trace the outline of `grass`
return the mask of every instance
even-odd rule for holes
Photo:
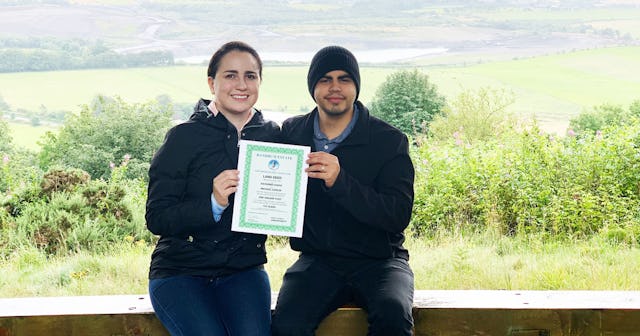
[[[612,48],[583,51],[574,53],[506,62],[499,62],[480,65],[468,70],[470,74],[490,77],[502,82],[511,87],[518,88],[556,98],[574,105],[588,107],[606,102],[623,104],[629,102],[630,97],[638,96],[640,91],[640,78],[635,74],[640,73],[640,48]]]
[[[626,109],[633,100],[640,99],[640,78],[634,74],[640,73],[640,47],[626,47],[589,50],[564,54],[509,61],[482,64],[461,68],[437,68],[428,72],[440,90],[450,99],[463,90],[485,87],[501,88],[514,93],[515,102],[509,109],[521,116],[535,117],[544,129],[563,135],[570,120],[581,112],[605,103],[622,105]]]
[[[176,66],[169,67],[122,69],[85,70],[48,72],[14,73],[0,74],[0,94],[13,109],[22,108],[35,111],[43,104],[50,110],[62,110],[77,111],[80,105],[89,103],[98,94],[110,96],[117,95],[130,102],[145,102],[163,94],[169,94],[175,102],[195,103],[199,97],[211,97],[206,78],[206,66]],[[300,106],[310,107],[314,104],[306,85],[306,66],[271,66],[264,69],[261,94],[257,106],[262,109],[300,113]],[[368,79],[362,83],[362,99],[369,102],[376,89],[394,69],[388,68],[363,68],[362,77]],[[33,92],[38,92],[38,99],[33,100]]]
[[[9,126],[10,132],[14,145],[36,151],[40,149],[37,143],[47,131],[56,131],[56,127],[46,126],[41,126],[35,127],[28,124],[23,123],[9,122]]]
[[[636,276],[640,271],[640,248],[616,245],[594,239],[590,241],[541,243],[535,240],[488,236],[482,235],[467,237],[449,235],[432,240],[409,238],[406,244],[411,254],[410,262],[415,274],[416,289],[572,290],[640,290]],[[14,252],[9,258],[0,262],[0,297],[138,294],[147,292],[147,273],[152,247],[144,244],[124,242],[108,253],[91,253],[83,252],[64,257],[48,257],[36,250],[28,249]],[[289,249],[288,245],[270,241],[268,248],[269,261],[266,266],[271,282],[272,290],[277,291],[281,285],[282,275],[297,257],[297,253]]]
[[[146,293],[148,266],[151,248],[147,246],[123,243],[122,246],[116,247],[109,253],[95,253],[81,252],[67,257],[47,257],[37,250],[29,249],[14,252],[9,260],[2,263],[2,271],[5,275],[0,282],[0,297],[51,296],[127,294]]]
[[[640,286],[633,275],[640,270],[640,248],[617,247],[595,240],[586,242],[554,243],[543,244],[535,241],[522,241],[512,238],[501,237],[490,239],[479,237],[448,237],[436,243],[418,240],[411,241],[409,247],[413,257],[411,262],[419,289],[483,289],[506,290],[639,290]]]

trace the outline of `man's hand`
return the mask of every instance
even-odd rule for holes
[[[305,170],[310,178],[316,178],[324,180],[326,187],[331,188],[334,184],[340,172],[340,164],[338,158],[331,154],[324,152],[314,152],[310,153],[306,162],[310,166]]]

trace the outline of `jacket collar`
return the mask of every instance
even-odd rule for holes
[[[359,110],[358,119],[351,132],[347,138],[342,141],[341,146],[350,145],[357,145],[368,144],[370,141],[370,132],[369,128],[370,116],[368,109],[358,100],[355,104]],[[313,143],[314,126],[313,127],[314,121],[318,114],[318,109],[317,106],[314,110],[307,114],[304,126],[306,132],[309,136],[310,145]]]
[[[194,107],[194,111],[189,118],[190,121],[201,122],[219,129],[226,129],[231,128],[235,131],[235,128],[226,118],[222,113],[213,114],[208,107],[212,100],[200,99]],[[261,126],[265,124],[265,120],[260,110],[254,109],[254,113],[250,121],[244,126]]]

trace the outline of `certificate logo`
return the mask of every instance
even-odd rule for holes
[[[268,168],[272,170],[277,170],[279,168],[280,164],[277,159],[273,159],[268,162]]]

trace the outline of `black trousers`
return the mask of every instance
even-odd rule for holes
[[[303,254],[285,273],[279,294],[272,322],[272,336],[313,336],[320,322],[333,311],[346,303],[354,302],[367,312],[369,327],[368,335],[412,336],[413,323],[412,310],[414,286],[414,277],[407,261],[399,258],[380,260],[360,260],[323,257]]]

